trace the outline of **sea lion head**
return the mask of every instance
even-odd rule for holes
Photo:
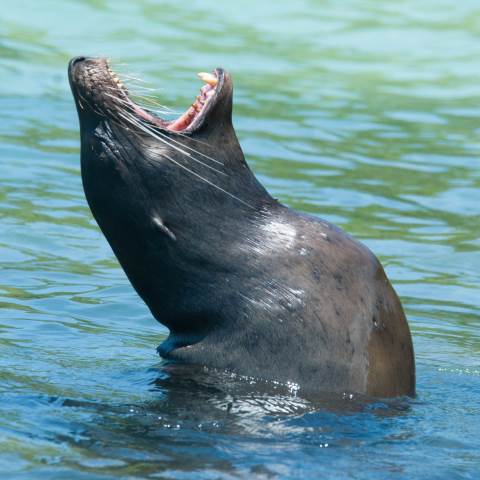
[[[233,246],[240,232],[248,237],[249,227],[272,200],[247,166],[232,124],[232,107],[233,87],[230,75],[219,67],[209,74],[199,74],[206,82],[191,107],[176,120],[167,121],[135,103],[118,77],[110,68],[107,59],[78,57],[69,62],[69,79],[80,121],[82,181],[88,202],[93,214],[132,283],[159,321],[176,330],[191,328],[192,318],[215,317],[215,312],[203,313],[204,303],[212,300],[208,290],[214,288],[212,280],[218,272],[230,271]]]
[[[134,161],[136,169],[156,178],[168,178],[168,182],[162,181],[162,191],[165,196],[170,188],[187,196],[187,190],[193,189],[192,195],[198,195],[202,189],[195,183],[213,183],[219,192],[224,191],[233,198],[237,192],[241,201],[250,203],[244,198],[242,178],[234,172],[245,170],[246,163],[232,125],[232,107],[233,87],[230,75],[219,67],[210,74],[205,73],[199,74],[206,82],[196,99],[184,114],[172,121],[163,120],[152,111],[137,105],[130,97],[128,91],[104,58],[93,58],[75,57],[69,63],[69,78],[80,121],[82,146],[82,166],[87,167],[101,159],[102,163],[114,162],[117,170],[121,170],[120,164],[127,168],[129,161]],[[133,172],[129,170],[129,185]],[[192,183],[192,177],[201,181]],[[224,200],[224,195],[219,195],[218,199]],[[172,182],[171,175],[177,176]]]

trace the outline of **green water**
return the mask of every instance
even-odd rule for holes
[[[480,4],[475,0],[326,1],[228,2],[202,1],[29,1],[2,4],[0,31],[0,477],[9,479],[272,478],[386,478],[477,479],[480,469]],[[163,103],[180,111],[190,104],[200,86],[194,73],[222,66],[232,73],[235,84],[234,123],[250,166],[273,195],[292,207],[331,220],[365,242],[380,257],[405,306],[413,334],[417,363],[417,398],[352,408],[343,413],[307,402],[286,391],[273,394],[260,383],[194,368],[170,367],[161,363],[154,349],[167,333],[150,315],[129,284],[88,210],[80,182],[78,124],[66,77],[66,65],[70,56],[107,55],[119,63],[117,70],[143,77]]]

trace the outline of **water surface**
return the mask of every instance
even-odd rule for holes
[[[3,478],[21,479],[262,478],[423,478],[474,479],[480,473],[480,159],[480,8],[475,0],[327,1],[228,2],[202,1],[29,1],[15,1],[1,11],[0,32],[0,470]],[[80,182],[78,124],[66,77],[67,59],[77,54],[106,55],[120,63],[118,70],[140,75],[157,89],[160,101],[180,111],[192,101],[200,85],[194,73],[223,66],[232,73],[235,84],[234,122],[250,165],[272,194],[288,205],[336,223],[366,243],[382,261],[405,306],[413,334],[417,363],[417,398],[364,404],[355,398],[326,398],[321,402],[310,402],[297,391],[202,368],[165,365],[154,350],[167,334],[135,294],[88,210]]]

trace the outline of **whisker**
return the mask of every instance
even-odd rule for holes
[[[163,107],[164,110],[161,111],[164,113],[169,113],[167,110],[172,110],[168,107],[163,105],[158,102],[155,102],[152,100],[148,100],[153,104],[154,102],[156,106]],[[127,90],[130,95],[130,97],[144,99],[142,98],[148,99],[148,97],[140,95],[138,95]],[[105,86],[104,88],[113,92],[117,92],[119,91],[117,88],[109,86]],[[139,102],[135,102],[138,103],[140,107],[141,106],[142,106]],[[146,108],[150,108],[149,104],[148,106],[147,104]],[[179,113],[177,112],[171,111],[171,113]],[[120,100],[120,97],[116,97],[114,98],[119,98]]]
[[[223,163],[181,142],[171,138],[163,132],[156,130],[153,126],[147,125],[138,119],[130,112],[134,108],[134,103],[118,96],[119,90],[106,85],[105,89],[118,94],[116,95],[104,91],[105,95],[113,99],[115,103],[129,107],[127,111],[118,111],[117,114],[129,125],[136,127],[137,131],[131,131],[132,135],[138,136],[141,131],[182,154],[202,166],[224,176],[228,176],[226,172],[219,170],[195,157],[189,150],[218,164],[223,166]],[[231,198],[248,207],[253,209],[254,207],[245,201],[216,184],[210,180],[166,154],[164,151],[160,150],[159,155],[165,158],[175,165]],[[151,96],[143,95],[137,95],[137,97],[161,107],[166,108],[174,113],[171,109],[160,104],[157,99]],[[174,132],[175,134],[193,141],[199,142],[208,146],[208,143],[187,136],[181,132]],[[96,111],[85,98],[79,94],[79,97],[94,111],[100,115],[104,116],[104,113]],[[143,81],[131,75],[126,74],[125,78],[134,81]],[[80,107],[83,108],[83,104],[80,101]],[[118,124],[117,120],[113,119],[113,122]],[[125,96],[127,92],[122,91],[122,92]],[[110,64],[115,63],[110,61]]]
[[[163,137],[167,139],[171,142],[181,146],[186,149],[195,153],[216,163],[223,166],[223,162],[220,161],[191,147],[183,143],[171,138],[167,135],[162,132],[155,131],[154,133]],[[130,103],[120,98],[107,93],[105,94],[131,108],[132,106]],[[181,134],[181,132],[175,132],[175,134],[180,134],[181,136],[190,140],[197,140],[192,138],[185,135]],[[168,113],[166,112],[157,110],[157,112],[162,113]],[[187,151],[183,153],[190,155]],[[204,144],[208,145],[207,143],[199,141]]]
[[[119,76],[120,74],[122,78],[126,78],[132,80],[137,81],[141,83],[146,83],[148,82],[132,74],[123,73],[119,73]]]
[[[180,113],[160,103],[157,97],[143,93],[139,94],[134,91],[127,90],[130,97],[135,100],[139,107],[149,110],[160,115],[171,115],[169,114],[179,115]],[[146,90],[150,92],[155,92],[163,89],[147,87],[143,85],[136,85],[132,82],[137,81],[144,83],[148,83],[146,81],[135,76],[131,73],[124,74],[120,73],[123,81],[123,77],[127,78],[129,81],[124,83],[129,87],[131,86],[135,89]],[[172,142],[182,146],[184,148],[193,152],[218,164],[222,165],[223,163],[210,156],[198,151],[159,132],[157,133],[166,137]],[[211,145],[207,142],[188,136],[181,132],[176,131],[175,134],[184,138],[188,138],[189,141],[201,144],[211,148]],[[120,98],[109,95],[113,98],[127,106],[132,106],[127,102]],[[110,87],[105,87],[114,92],[119,91],[114,88]],[[128,65],[125,63],[121,64],[115,64],[116,66],[121,65]],[[152,105],[159,108],[152,108]],[[136,101],[138,99],[141,101]]]
[[[220,187],[207,179],[185,166],[181,164],[162,152],[162,155],[173,163],[202,180],[211,186],[217,189],[230,197],[252,209],[254,208],[253,206],[231,193]]]
[[[114,59],[108,58],[107,61],[110,67],[114,66],[117,67],[128,67],[129,65],[128,63],[124,62],[120,62]]]
[[[196,150],[195,149],[184,144],[167,136],[167,135],[162,132],[156,132],[159,134],[167,138],[171,141],[182,146],[183,147],[216,163],[222,165],[224,163],[211,157],[203,153]],[[192,139],[190,138],[185,135],[182,136],[185,138]],[[177,133],[179,132],[174,132]]]
[[[202,165],[207,168],[216,172],[222,175],[227,176],[227,174],[207,164],[196,158],[190,153],[174,145],[160,136],[148,126],[144,125],[137,120],[133,115],[129,114],[125,115],[125,114],[119,111],[119,115],[127,121],[141,129],[146,133],[172,148],[178,151],[184,155],[190,158],[194,161]]]
[[[106,95],[128,107],[132,108],[133,107],[132,103],[119,97],[110,94],[106,92],[105,91],[105,95]],[[155,109],[154,109],[149,106],[147,106],[143,107],[143,106],[139,104],[140,107],[143,108],[147,109],[155,113],[160,114],[168,114],[171,113],[163,110]],[[105,88],[109,89],[113,91],[117,91],[116,90],[112,88],[107,87]]]
[[[133,93],[132,96],[136,98],[138,98],[148,104],[147,102],[149,102],[153,105],[157,107],[161,107],[166,113],[179,114],[179,112],[176,112],[168,107],[162,104],[157,100],[153,97],[146,96],[144,95],[140,95]]]
[[[181,146],[181,147],[191,151],[212,161],[220,165],[224,163],[209,156],[179,141],[172,138],[166,134],[162,132],[153,130],[151,126],[144,126],[149,129],[153,133],[160,136],[164,138],[168,141]],[[192,138],[184,135],[182,136],[185,138],[191,139]],[[176,135],[179,132],[175,132]],[[188,156],[192,156],[189,153]]]
[[[132,108],[132,104],[126,100],[122,99],[123,98],[118,97],[106,92],[104,92],[106,96],[108,96],[116,101],[121,103],[131,108]],[[114,90],[113,88],[112,90]]]
[[[87,106],[94,112],[101,116],[104,115],[103,113],[96,108],[79,92],[77,92],[79,96],[79,97],[85,104]],[[81,105],[82,109],[84,109],[84,105],[82,103]]]
[[[135,85],[133,86],[137,89],[144,90],[151,92],[160,92],[165,90],[166,89],[160,88],[147,87],[143,85]],[[131,81],[129,80],[127,80],[127,83]],[[133,81],[132,82],[133,84]]]

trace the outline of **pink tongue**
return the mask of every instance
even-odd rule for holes
[[[169,124],[151,115],[146,111],[139,107],[134,102],[130,102],[136,114],[142,118],[153,123],[160,124],[172,131],[181,131],[187,128],[191,124],[195,117],[202,109],[213,94],[215,89],[212,86],[207,84],[202,87],[199,95],[193,105],[189,107],[187,111],[178,118],[170,123]]]
[[[155,117],[154,117],[147,112],[140,108],[135,104],[132,101],[132,106],[134,110],[137,115],[144,119],[155,123]]]
[[[192,122],[195,117],[201,110],[204,106],[207,101],[213,94],[214,90],[211,86],[207,84],[201,88],[200,93],[195,102],[188,110],[177,119],[172,122],[168,127],[169,130],[175,131],[179,131],[183,130],[189,126]]]
[[[197,113],[197,111],[191,106],[188,110],[177,119],[168,125],[168,129],[174,131],[180,131],[185,129],[192,122],[194,118]]]

